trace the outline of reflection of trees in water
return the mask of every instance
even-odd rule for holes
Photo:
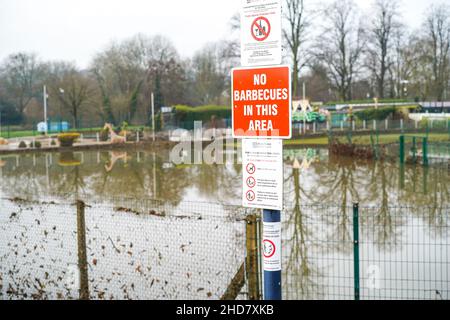
[[[219,202],[227,202],[231,199],[234,199],[240,196],[240,189],[242,177],[240,174],[236,173],[235,169],[231,166],[225,165],[209,165],[204,164],[192,166],[191,184],[199,190],[199,194],[205,196],[205,197],[214,199]]]
[[[366,181],[360,176],[354,161],[330,159],[327,165],[327,169],[319,172],[316,178],[320,184],[320,188],[309,194],[309,198],[313,204],[322,205],[332,207],[331,213],[327,208],[326,213],[321,216],[323,223],[330,227],[329,240],[338,241],[337,243],[349,243],[352,239],[352,230],[351,226],[352,220],[352,216],[351,203],[360,199],[359,193],[365,188]],[[337,245],[336,250],[347,252],[351,252],[351,246],[343,245]]]
[[[449,174],[447,168],[440,166],[425,167],[418,165],[407,165],[404,167],[405,175],[404,173],[403,190],[399,190],[399,203],[404,204],[406,213],[407,214],[419,217],[431,228],[430,233],[433,236],[448,236],[448,216],[450,200],[450,193]],[[420,207],[422,210],[414,210],[414,207]],[[400,165],[398,170],[401,170]]]
[[[376,245],[385,250],[394,250],[402,236],[402,231],[401,227],[404,223],[403,220],[402,212],[395,208],[396,203],[392,196],[396,194],[397,184],[397,175],[393,174],[396,168],[392,163],[383,161],[377,161],[368,167],[369,173],[369,178],[368,191],[366,201],[375,204],[373,207],[360,206],[360,210],[361,232],[366,234],[367,238],[372,240]]]
[[[285,196],[290,200],[286,203],[293,204],[293,208],[287,208],[284,213],[286,217],[283,220],[285,235],[283,238],[284,242],[283,246],[285,251],[289,249],[288,253],[284,255],[284,280],[286,284],[284,286],[290,288],[287,292],[287,298],[292,298],[297,299],[301,298],[306,299],[312,299],[320,295],[322,285],[317,282],[321,277],[319,270],[310,259],[308,254],[317,244],[313,239],[313,225],[308,222],[308,217],[303,211],[301,204],[301,194],[305,193],[304,189],[300,187],[300,173],[298,169],[292,169],[292,173],[286,179],[284,184],[288,186]],[[288,183],[293,181],[293,186]]]
[[[444,170],[438,170],[434,169],[431,174],[432,181],[428,189],[431,194],[431,200],[429,206],[425,209],[429,209],[428,212],[424,211],[424,219],[430,226],[434,230],[430,233],[438,236],[448,236],[448,215],[450,210],[449,203],[449,185],[446,180],[441,178],[446,175]],[[427,172],[426,176],[428,172],[428,168],[422,169]]]

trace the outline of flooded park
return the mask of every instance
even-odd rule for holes
[[[176,1],[40,0],[0,1],[0,260],[0,300],[153,300],[165,315],[189,316],[236,315],[279,316],[278,302],[285,300],[450,300],[450,4],[448,0],[411,1],[389,0],[282,0]],[[159,301],[172,300],[174,308]]]
[[[92,151],[61,153],[36,153],[1,156],[0,185],[0,294],[3,298],[21,299],[25,298],[76,299],[83,297],[93,299],[219,299],[225,295],[246,259],[249,238],[248,217],[254,210],[241,208],[242,166],[234,162],[220,165],[176,165],[170,162],[168,149],[161,151]],[[358,262],[361,272],[361,299],[449,299],[449,242],[450,172],[446,166],[401,165],[396,161],[358,160],[330,155],[328,149],[286,148],[284,152],[284,190],[285,206],[282,216],[283,296],[287,299],[354,299],[353,265]],[[359,205],[360,257],[356,263],[353,253],[354,203]],[[247,281],[236,293],[236,299],[248,299],[252,293],[258,295],[261,289],[257,278],[252,285]],[[83,217],[78,209],[77,200],[83,200]],[[240,152],[238,147],[233,156],[239,160]],[[260,278],[260,270],[256,267],[255,276]],[[255,239],[259,231],[254,228]]]

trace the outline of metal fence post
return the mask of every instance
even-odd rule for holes
[[[400,163],[403,164],[404,164],[405,160],[404,148],[405,146],[405,136],[401,135],[403,136],[400,136],[399,154]]]
[[[247,253],[246,260],[246,273],[248,281],[248,300],[260,300],[259,272],[258,261],[258,243],[259,243],[257,235],[258,233],[258,224],[256,215],[249,215],[246,219],[246,249]]]
[[[77,229],[78,251],[78,266],[80,274],[79,300],[88,300],[89,298],[88,270],[87,265],[86,235],[85,216],[85,204],[83,201],[77,200],[76,204],[77,210]]]
[[[422,149],[423,157],[423,166],[428,166],[428,138],[423,138],[422,144],[423,143]]]
[[[360,276],[359,253],[359,204],[354,202],[353,209],[353,235],[354,245],[353,243],[354,251],[354,300],[360,300]]]
[[[265,242],[270,233],[271,239],[278,238],[278,241],[273,241],[271,245],[274,247],[270,249],[272,251],[272,255],[277,254],[281,260],[281,211],[263,209],[263,239]],[[281,268],[277,268],[277,266],[268,266],[273,270],[267,271],[268,267],[266,265],[266,261],[268,258],[264,253],[264,300],[282,300],[281,275]]]

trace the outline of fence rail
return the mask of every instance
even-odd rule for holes
[[[184,202],[178,205],[147,199],[95,199],[85,196],[83,200],[50,197],[37,200],[0,198],[0,298],[5,299],[261,299],[262,274],[261,269],[261,221],[258,211],[216,203]],[[297,204],[293,210],[285,211],[282,218],[283,234],[282,262],[283,266],[283,299],[450,299],[450,226],[449,222],[450,206],[409,207],[320,204],[305,205]]]

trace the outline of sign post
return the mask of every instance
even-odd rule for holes
[[[243,180],[242,202],[244,207],[263,209],[263,237],[264,300],[282,300],[281,283],[281,212],[283,205],[283,146],[282,139],[291,139],[291,74],[289,66],[281,66],[282,56],[282,33],[281,0],[241,0],[241,63],[244,68],[236,68],[232,70],[232,100],[233,138],[242,138]]]
[[[281,210],[273,210],[263,209],[263,249],[264,287],[264,300],[282,300],[281,274]]]

